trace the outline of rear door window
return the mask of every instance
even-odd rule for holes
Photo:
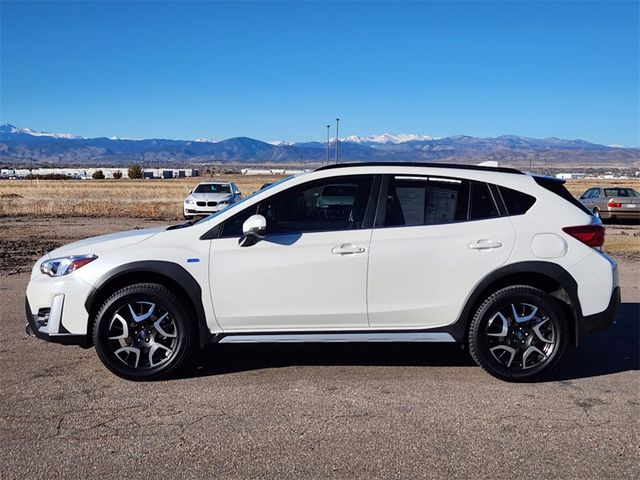
[[[450,178],[430,177],[394,176],[389,179],[384,222],[385,227],[428,225],[436,225],[498,217],[499,213],[493,197],[487,184],[479,182]]]
[[[471,182],[471,195],[469,220],[478,220],[498,217],[499,215],[495,202],[491,193],[489,187],[486,183]]]

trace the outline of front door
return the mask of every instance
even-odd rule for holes
[[[370,243],[373,202],[372,195],[373,175],[355,175],[313,181],[290,188],[244,210],[224,222],[220,229],[219,238],[210,241],[210,286],[216,318],[224,331],[286,331],[312,329],[317,330],[360,330],[368,328],[366,297],[367,261]],[[240,247],[238,243],[243,223],[252,214],[261,214],[267,219],[267,233],[266,238],[249,247]]]

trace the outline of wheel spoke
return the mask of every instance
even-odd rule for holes
[[[496,351],[500,350],[508,352],[510,356],[508,361],[507,363],[507,367],[510,367],[514,359],[516,354],[516,350],[514,348],[504,345],[499,345],[490,349],[491,352],[494,356],[499,362],[503,362],[502,361],[499,357]]]
[[[521,305],[528,306],[532,308],[532,312],[528,315],[524,315],[522,316],[517,313],[516,308],[514,304],[511,305],[512,309],[513,316],[516,323],[523,323],[529,321],[534,318],[538,311],[538,307],[531,305],[522,303]]]
[[[149,318],[153,313],[155,309],[156,305],[150,302],[137,302],[138,304],[143,305],[151,305],[148,311],[139,315],[135,313],[131,303],[128,306],[133,319],[137,324]]]
[[[506,337],[508,333],[508,320],[501,312],[497,312],[489,321],[487,327],[487,335],[489,336],[502,337]],[[498,333],[489,333],[488,331],[493,325],[497,318],[501,321],[500,332]]]
[[[148,355],[149,367],[153,367],[164,361],[172,352],[172,350],[165,346],[159,343],[155,343],[150,347]],[[159,348],[165,351],[164,357],[159,361],[155,363],[153,358]]]
[[[537,365],[547,358],[546,354],[536,347],[532,345],[527,348],[527,350],[523,353],[522,360],[522,368],[524,369],[531,368]],[[529,357],[532,353],[536,353],[542,356],[542,360],[532,365],[528,366],[527,361]]]
[[[118,314],[115,314],[109,326],[109,333],[113,327],[117,319],[118,323],[119,321],[122,328],[122,332],[120,335],[110,336],[107,339],[112,340],[124,339],[130,336],[129,335],[127,321],[123,317]]]
[[[161,322],[168,316],[168,312],[167,312],[155,321],[153,325],[157,332],[161,334],[163,337],[170,338],[175,338],[178,336],[175,332],[175,327],[173,333],[168,332],[161,326]]]
[[[549,339],[545,338],[540,331],[540,328],[549,321],[549,318],[545,318],[542,322],[533,327],[533,331],[538,339],[543,342],[545,343],[552,344],[554,341],[554,332],[552,328],[551,332],[551,338]]]
[[[128,360],[129,356],[127,355],[125,359],[121,355],[122,352],[133,353],[135,356],[135,363],[132,368],[137,368],[139,363],[140,357],[140,349],[133,347],[127,346],[119,349],[114,352],[117,358],[127,365],[129,365]]]

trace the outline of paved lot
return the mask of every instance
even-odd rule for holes
[[[181,379],[156,383],[132,383],[117,378],[104,369],[93,351],[45,343],[24,335],[23,295],[28,279],[27,264],[0,272],[0,475],[4,478],[108,477],[219,478],[442,478],[479,476],[497,478],[640,478],[640,262],[634,259],[620,261],[624,299],[615,328],[589,338],[579,349],[571,349],[552,380],[533,384],[511,384],[498,381],[480,371],[458,347],[419,345],[317,345],[265,346],[219,345],[205,350]]]

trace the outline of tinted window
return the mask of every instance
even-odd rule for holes
[[[247,218],[254,214],[261,214],[267,219],[267,234],[277,234],[358,229],[362,227],[373,180],[373,176],[365,175],[340,177],[310,182],[290,189],[275,195],[243,211],[223,223],[221,237],[237,237],[242,235],[242,225]]]
[[[499,215],[493,197],[490,192],[489,187],[486,183],[472,182],[471,185],[471,198],[469,220],[477,220],[498,217]]]
[[[635,197],[639,196],[638,192],[630,188],[605,188],[605,197]]]
[[[507,209],[508,215],[520,215],[526,213],[536,201],[535,197],[529,195],[506,187],[498,186],[499,190]]]
[[[386,209],[385,226],[409,226],[443,224],[467,220],[469,196],[469,183],[462,180],[408,177],[395,177],[390,179]]]
[[[594,189],[589,189],[581,195],[580,199],[587,199],[591,198],[594,194]]]
[[[231,193],[230,184],[199,184],[194,191],[194,193]]]

